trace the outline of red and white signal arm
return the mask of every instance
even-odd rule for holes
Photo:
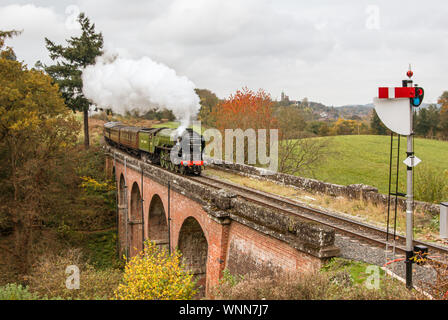
[[[378,91],[378,98],[374,98],[373,101],[375,106],[375,110],[378,116],[385,126],[392,131],[401,135],[411,135],[411,113],[410,98],[415,97],[415,88],[411,87],[398,87],[394,88],[382,87]]]
[[[415,88],[413,87],[380,87],[378,91],[378,98],[383,99],[388,99],[407,98],[414,98],[415,96]]]

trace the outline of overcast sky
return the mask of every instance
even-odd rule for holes
[[[264,0],[121,0],[72,0],[18,1],[0,0],[0,30],[17,29],[24,31],[21,36],[7,43],[15,48],[17,56],[31,66],[38,60],[50,62],[44,43],[44,36],[60,44],[70,36],[80,34],[73,22],[78,11],[84,12],[96,25],[97,30],[103,33],[106,47],[120,50],[135,58],[146,56],[165,64],[192,80],[198,88],[208,88],[223,98],[244,86],[254,89],[263,88],[271,94],[273,99],[279,98],[282,90],[293,99],[308,99],[330,105],[363,104],[371,102],[379,86],[400,86],[410,62],[414,68],[414,81],[425,88],[425,103],[435,102],[444,90],[448,90],[447,72],[448,68],[448,3],[444,0],[410,1],[316,0],[312,1]]]

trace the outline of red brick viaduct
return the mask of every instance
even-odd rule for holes
[[[156,166],[145,163],[136,158],[111,147],[105,146],[107,156],[106,169],[115,176],[118,190],[118,227],[120,251],[132,256],[143,248],[143,242],[149,239],[158,245],[181,250],[186,264],[198,278],[206,293],[218,282],[226,268],[233,274],[245,274],[249,272],[256,272],[261,275],[273,274],[278,271],[293,271],[306,272],[319,268],[325,260],[338,254],[338,250],[334,245],[334,230],[317,224],[304,221],[293,215],[287,215],[255,204],[236,196],[225,190],[216,191],[188,178],[173,174]]]

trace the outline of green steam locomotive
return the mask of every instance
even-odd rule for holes
[[[203,156],[202,154],[205,146],[205,142],[203,137],[189,128],[185,129],[180,135],[177,130],[164,127],[160,128],[151,128],[127,126],[119,122],[109,122],[104,125],[103,134],[106,142],[113,146],[140,157],[143,161],[153,163],[171,171],[183,174],[191,174],[200,175],[204,165]]]

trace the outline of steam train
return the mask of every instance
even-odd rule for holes
[[[164,127],[160,128],[151,128],[127,126],[119,122],[109,122],[104,125],[103,135],[108,144],[140,157],[143,161],[153,163],[171,171],[183,174],[191,174],[200,175],[204,164],[202,155],[205,145],[204,137],[187,127],[180,135],[177,130]]]

